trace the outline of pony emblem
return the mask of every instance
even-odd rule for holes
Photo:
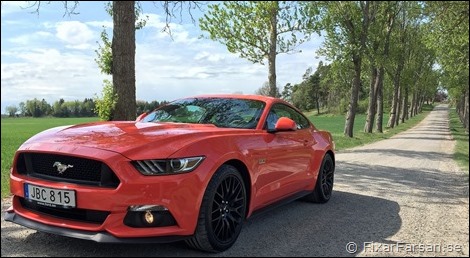
[[[53,167],[57,167],[57,172],[58,170],[59,174],[63,174],[63,172],[64,172],[69,168],[73,168],[73,165],[69,165],[63,164],[60,162],[55,162],[53,165]]]

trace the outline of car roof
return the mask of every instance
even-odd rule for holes
[[[191,96],[187,98],[229,98],[242,99],[257,100],[267,102],[271,102],[279,99],[267,96],[258,95],[250,94],[203,94],[205,95],[201,95]]]

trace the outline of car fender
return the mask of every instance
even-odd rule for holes
[[[219,168],[224,164],[232,160],[237,160],[243,163],[247,168],[250,175],[250,185],[251,183],[251,172],[253,168],[253,164],[250,164],[245,150],[240,149],[238,144],[236,144],[236,139],[241,136],[234,137],[229,135],[225,135],[223,136],[215,136],[202,139],[198,141],[195,141],[176,152],[172,154],[169,158],[188,157],[201,155],[201,148],[204,148],[205,158],[203,162],[196,170],[189,173],[197,173],[201,185],[205,190],[210,180]],[[205,191],[201,191],[199,196],[197,206],[201,205],[203,196]]]

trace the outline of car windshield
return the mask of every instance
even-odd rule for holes
[[[185,123],[212,124],[218,127],[231,128],[255,129],[257,125],[262,112],[265,106],[264,102],[255,100],[228,98],[191,98],[178,100],[165,105],[155,110],[147,115],[142,122],[166,122]]]

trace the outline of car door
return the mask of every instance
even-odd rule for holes
[[[273,105],[266,120],[265,131],[263,137],[266,144],[266,157],[263,164],[260,168],[256,184],[258,205],[265,205],[276,201],[282,198],[304,189],[308,185],[307,175],[313,154],[312,147],[314,143],[310,124],[306,118],[298,112],[287,105],[278,103]],[[295,121],[297,125],[297,131],[270,132],[280,117],[287,117]]]

